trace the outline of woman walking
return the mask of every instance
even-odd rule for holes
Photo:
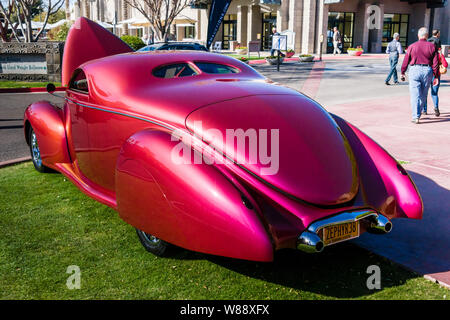
[[[439,117],[440,116],[439,105],[439,100],[438,93],[440,85],[440,77],[442,72],[445,73],[447,72],[448,64],[442,52],[440,47],[437,53],[439,62],[438,75],[437,77],[438,81],[437,85],[431,85],[431,97],[433,101],[434,107],[435,116]],[[423,114],[427,114],[427,102],[425,102],[425,105],[423,110]],[[434,82],[435,76],[433,76],[432,83]]]

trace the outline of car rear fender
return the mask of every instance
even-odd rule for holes
[[[242,192],[213,165],[188,163],[177,163],[173,158],[174,148],[181,147],[192,151],[191,147],[179,141],[171,141],[171,136],[169,132],[146,129],[133,135],[123,145],[117,162],[116,175],[116,195],[118,211],[122,219],[137,228],[175,245],[199,252],[255,261],[273,261],[273,248],[272,241],[254,208],[244,204]]]
[[[24,132],[26,141],[29,145],[28,136],[30,127],[32,127],[36,135],[39,146],[41,157],[44,164],[45,165],[53,168],[55,163],[71,163],[67,148],[67,142],[62,110],[47,101],[40,101],[32,104],[25,109],[24,120]]]
[[[385,150],[373,140],[357,128],[336,115],[332,115],[347,138],[351,146],[358,165],[363,192],[366,202],[372,205],[389,218],[404,217],[404,218],[421,219],[423,215],[423,205],[421,197],[412,179],[403,167]]]

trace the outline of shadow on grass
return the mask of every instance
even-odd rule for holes
[[[370,275],[365,272],[370,265],[378,265],[382,271],[382,288],[399,286],[405,283],[408,279],[418,277],[414,273],[401,269],[387,260],[371,253],[350,243],[347,243],[328,248],[320,254],[308,254],[294,250],[284,250],[277,252],[273,263],[260,263],[229,259],[218,257],[207,257],[210,261],[233,271],[255,278],[299,290],[312,292],[338,298],[348,298],[359,297],[372,294],[375,290],[368,290],[366,282]]]
[[[372,273],[368,274],[366,269],[372,265],[378,265],[382,273],[382,289],[388,287],[394,287],[404,284],[408,279],[416,278],[417,274],[403,269],[384,258],[376,255],[351,243],[342,243],[338,245],[329,247],[320,254],[308,254],[292,249],[287,249],[276,252],[274,262],[268,263],[247,261],[203,254],[185,250],[178,250],[172,253],[171,258],[186,260],[199,260],[204,259],[234,272],[256,279],[298,290],[311,292],[337,298],[354,298],[372,294],[379,290],[369,290],[366,283],[368,278]]]

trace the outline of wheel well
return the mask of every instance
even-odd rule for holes
[[[30,143],[29,138],[29,134],[31,127],[30,122],[27,120],[25,123],[25,129],[24,127],[25,137],[26,142],[29,146]]]

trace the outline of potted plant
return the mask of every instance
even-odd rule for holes
[[[238,60],[244,63],[249,64],[249,59],[243,56],[239,58],[238,59]]]
[[[291,49],[287,50],[286,54],[286,58],[291,58],[295,53],[295,51]]]
[[[248,53],[248,49],[247,47],[243,47],[239,46],[238,48],[237,46],[237,54],[242,55],[244,55]]]
[[[277,63],[277,61],[278,57],[276,56],[269,56],[265,58],[267,62],[271,65],[276,65]],[[284,58],[280,56],[279,60],[280,62],[280,64],[282,64],[284,60]]]
[[[302,62],[312,62],[314,60],[314,56],[312,55],[307,54],[303,54],[299,56],[299,60]]]
[[[364,51],[361,46],[356,47],[358,48],[349,48],[347,49],[347,53],[352,56],[361,56]]]

